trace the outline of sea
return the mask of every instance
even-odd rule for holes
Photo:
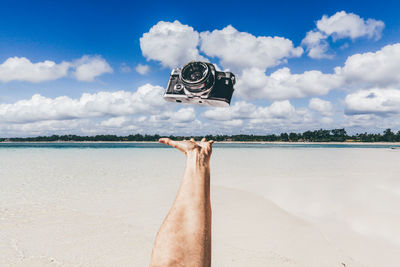
[[[0,149],[29,148],[42,148],[65,149],[73,148],[74,149],[110,149],[143,148],[156,149],[169,148],[166,145],[154,142],[133,143],[123,142],[0,142]],[[389,148],[398,149],[400,148],[400,144],[370,143],[215,143],[212,148],[220,149],[231,148],[238,149],[242,148],[255,149],[282,148],[287,148],[291,149],[298,148],[378,148],[385,149]]]

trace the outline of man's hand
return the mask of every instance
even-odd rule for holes
[[[174,141],[168,138],[161,138],[160,140],[159,138],[159,143],[167,144],[168,145],[178,149],[184,153],[188,158],[192,156],[199,157],[197,158],[205,161],[208,162],[211,156],[212,150],[212,144],[215,142],[212,140],[208,141],[204,137],[200,142],[196,142],[193,138],[189,140],[178,141]]]

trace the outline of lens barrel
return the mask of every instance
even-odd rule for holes
[[[214,70],[210,68],[209,64],[201,62],[196,61],[187,63],[182,69],[181,72],[181,80],[185,86],[188,91],[192,93],[202,93],[211,89],[214,83]]]

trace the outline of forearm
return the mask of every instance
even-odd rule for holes
[[[195,154],[187,155],[185,171],[174,205],[180,205],[185,206],[189,205],[193,207],[198,207],[194,210],[197,210],[202,207],[206,207],[210,200],[210,170],[209,161],[206,161]]]
[[[179,263],[183,265],[209,266],[211,257],[211,216],[210,193],[210,171],[209,160],[204,159],[195,153],[187,155],[186,165],[183,178],[176,198],[172,207],[163,223],[157,236],[153,253],[152,262],[158,262],[162,256],[164,261],[172,255],[174,257],[163,263],[166,265]]]

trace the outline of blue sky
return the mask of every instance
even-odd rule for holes
[[[400,130],[400,79],[397,71],[400,67],[400,20],[397,13],[400,7],[395,1],[382,3],[369,1],[289,1],[285,2],[237,1],[216,2],[162,1],[140,2],[124,1],[8,1],[3,1],[0,11],[0,136],[29,136],[43,134],[103,134],[158,133],[162,134],[277,133],[284,131],[302,131],[310,129],[344,127],[350,132],[379,132],[386,128]],[[218,109],[168,103],[162,100],[162,91],[168,80],[170,69],[196,59],[210,61],[222,69],[233,71],[238,79],[231,108]]]

